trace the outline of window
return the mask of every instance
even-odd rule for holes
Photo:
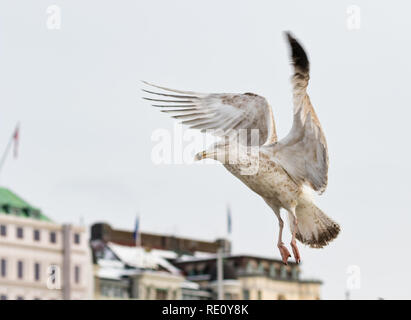
[[[156,300],[163,300],[167,299],[167,290],[163,289],[156,289]]]
[[[293,269],[292,267],[291,274],[292,279],[297,280],[298,280],[299,276],[299,272],[297,268],[295,266]]]
[[[48,280],[52,286],[54,288],[58,287],[60,283],[60,271],[59,266],[55,264],[52,264],[47,268]]]
[[[0,264],[0,273],[1,277],[6,277],[7,273],[7,263],[5,259],[1,259]]]
[[[252,261],[248,261],[246,268],[247,273],[253,273],[254,271],[254,266]]]
[[[103,296],[108,297],[109,295],[109,291],[106,285],[101,285],[101,289],[100,289],[102,297]]]
[[[5,295],[0,295],[0,300],[7,300],[7,296]]]
[[[40,231],[38,230],[34,230],[33,237],[35,242],[36,241],[40,241]]]
[[[23,228],[21,227],[17,227],[17,238],[18,238],[22,239],[24,235],[23,230]]]
[[[75,266],[74,275],[74,280],[76,284],[80,283],[80,266]]]
[[[0,225],[0,236],[7,236],[7,230],[6,225]]]
[[[40,265],[39,263],[35,263],[34,266],[34,275],[35,281],[39,281],[40,279]]]
[[[261,261],[258,266],[258,273],[260,274],[264,274],[265,272],[265,270],[264,265]]]
[[[29,211],[32,211],[28,208],[24,208],[21,210],[26,217],[30,217],[31,212]]]
[[[50,232],[50,242],[52,243],[56,243],[56,233],[54,232]]]
[[[271,264],[270,266],[269,273],[270,277],[276,277],[276,268],[274,264]]]
[[[18,261],[17,266],[17,273],[18,279],[22,279],[24,274],[23,273],[23,261]]]
[[[115,296],[121,298],[123,295],[122,288],[120,287],[116,287],[115,290]]]
[[[224,293],[224,299],[227,300],[233,300],[233,295],[230,293]]]
[[[74,243],[76,244],[80,244],[80,234],[79,233],[75,233],[74,236]]]
[[[260,290],[259,289],[257,293],[258,298],[256,299],[261,300],[262,300],[262,291]]]
[[[102,285],[100,291],[101,289],[101,294],[102,296],[106,296],[107,298],[108,294],[108,293],[105,285]]]
[[[16,300],[24,300],[24,297],[20,296],[17,296]]]
[[[245,289],[243,291],[243,299],[245,300],[249,300],[250,298],[250,294],[249,290]]]
[[[287,269],[283,266],[281,266],[280,275],[281,278],[283,279],[287,278]]]

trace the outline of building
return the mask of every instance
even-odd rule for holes
[[[85,227],[69,225],[62,225],[54,222],[42,213],[38,208],[34,207],[8,189],[0,187],[0,299],[92,299],[92,274],[91,255]]]
[[[285,266],[281,260],[249,255],[239,255],[225,254],[223,257],[223,284],[224,299],[267,300],[305,300],[320,299],[320,293],[321,281],[317,280],[305,280],[300,278],[301,266],[292,262]],[[184,272],[187,280],[199,284],[201,289],[207,289],[211,292],[214,299],[217,298],[217,262],[216,255],[204,258],[184,256],[173,261],[174,265]]]
[[[286,267],[281,260],[249,255],[233,255],[230,251],[230,243],[222,238],[211,242],[165,235],[146,233],[140,233],[141,247],[136,248],[133,232],[113,229],[108,224],[98,223],[91,227],[91,240],[95,270],[95,282],[100,284],[97,288],[96,298],[122,298],[119,294],[115,295],[114,292],[120,292],[119,286],[125,292],[122,297],[138,299],[217,299],[217,254],[218,248],[222,247],[224,252],[223,261],[223,290],[225,299],[320,299],[321,281],[301,279],[301,266],[291,262]],[[107,290],[105,286],[110,286],[112,290]]]
[[[156,249],[166,251],[171,251],[181,255],[182,254],[187,254],[191,255],[196,252],[215,253],[217,252],[218,248],[223,247],[227,253],[230,251],[230,242],[224,239],[218,239],[215,241],[211,242],[173,236],[142,232],[139,234],[141,246],[150,249]],[[91,228],[91,240],[98,240],[104,242],[104,243],[111,242],[121,245],[128,246],[135,246],[135,241],[133,237],[133,233],[130,231],[114,229],[109,225],[105,223],[95,223]]]
[[[181,299],[182,295],[182,286],[185,279],[180,270],[154,251],[147,251],[143,248],[139,247],[126,246],[113,243],[100,243],[95,240],[91,242],[95,258],[95,299],[142,299],[147,300],[162,299]]]

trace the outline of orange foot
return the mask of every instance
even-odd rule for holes
[[[296,262],[296,263],[300,263],[301,260],[298,248],[295,240],[292,240],[290,244],[292,248],[294,257]]]
[[[290,258],[291,256],[288,250],[284,245],[283,243],[279,243],[278,245],[278,249],[279,248],[283,263],[286,265],[288,264],[287,259],[288,261],[289,256]]]

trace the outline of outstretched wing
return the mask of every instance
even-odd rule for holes
[[[218,136],[228,136],[226,137],[238,136],[242,128],[244,137],[247,133],[247,145],[262,145],[266,143],[272,143],[276,141],[276,134],[273,116],[271,108],[265,98],[251,93],[239,94],[231,94],[227,93],[217,94],[207,94],[176,90],[158,86],[143,81],[145,84],[162,90],[161,93],[143,89],[143,91],[153,96],[145,97],[144,99],[154,102],[153,106],[161,108],[162,112],[170,113],[172,117],[181,120],[181,123],[195,129],[199,129],[203,131],[209,130],[214,134]],[[253,132],[258,133],[258,141],[252,136]]]
[[[328,158],[327,143],[318,118],[311,103],[308,95],[306,91],[309,79],[309,62],[306,54],[303,48],[291,34],[287,33],[286,34],[291,50],[292,63],[294,67],[294,74],[292,79],[293,91],[294,116],[292,129],[286,137],[278,142],[274,147],[275,156],[291,177],[299,184],[308,184],[317,192],[322,193],[325,189],[327,185],[328,175]]]

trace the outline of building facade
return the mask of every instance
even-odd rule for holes
[[[174,252],[180,255],[185,254],[193,255],[195,252],[216,253],[219,248],[223,247],[226,252],[230,252],[230,242],[224,239],[218,239],[215,241],[204,241],[200,240],[153,233],[140,232],[140,242],[142,247],[149,249],[155,249]],[[99,240],[105,243],[110,242],[126,246],[135,246],[136,241],[133,237],[133,232],[126,230],[113,229],[108,223],[96,223],[91,226],[91,240]]]
[[[275,299],[290,299],[294,300],[309,299],[320,299],[321,281],[304,279],[300,278],[301,266],[291,262],[286,266],[278,259],[248,255],[233,255],[230,251],[230,244],[227,240],[221,239],[209,242],[205,241],[157,234],[141,233],[141,247],[136,247],[133,232],[113,229],[107,224],[99,223],[91,226],[91,240],[95,270],[95,283],[99,283],[96,294],[96,298],[116,298],[115,293],[121,290],[114,287],[122,287],[128,298],[137,299],[217,299],[217,252],[219,248],[223,248],[223,299]],[[110,286],[112,290],[105,290],[106,286]]]
[[[109,242],[104,244],[95,239],[91,244],[94,252],[95,262],[94,266],[95,286],[95,299],[131,299],[154,300],[177,300],[182,299],[184,278],[180,270],[178,269],[156,252],[148,251],[145,248],[132,246],[125,246]]]
[[[85,227],[59,224],[52,221],[40,211],[6,188],[0,188],[0,299],[91,299],[93,285],[91,257],[87,236],[87,231]]]
[[[239,255],[225,254],[223,258],[223,284],[224,299],[267,300],[315,300],[320,299],[320,291],[322,282],[318,280],[313,280],[301,279],[300,275],[301,269],[300,265],[291,262],[287,265],[284,265],[281,260],[249,255]],[[201,288],[211,290],[213,299],[217,298],[217,261],[216,256],[207,258],[185,257],[174,260],[174,265],[184,272],[188,280],[199,284]]]

